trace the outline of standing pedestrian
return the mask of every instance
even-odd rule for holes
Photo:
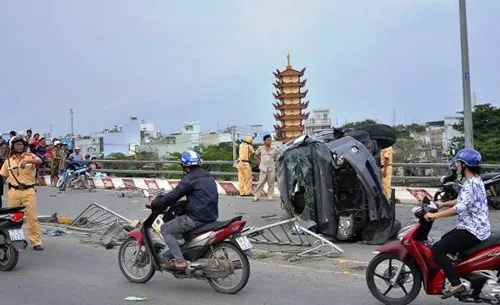
[[[3,176],[4,182],[8,179],[8,204],[10,207],[25,206],[24,212],[26,217],[26,221],[28,236],[33,246],[34,250],[43,251],[41,236],[41,228],[37,214],[37,201],[35,188],[36,180],[36,172],[37,168],[42,162],[35,154],[27,152],[28,143],[20,136],[13,137],[9,143],[10,149],[10,157],[5,161],[0,170],[0,175]]]
[[[64,153],[61,148],[61,143],[58,141],[54,141],[54,146],[52,151],[51,170],[51,184],[52,186],[56,186],[57,181],[59,177],[59,172],[61,164],[63,160],[63,155]]]
[[[28,144],[31,144],[33,140],[33,136],[32,138],[33,133],[31,129],[29,129],[26,131],[25,140]]]
[[[259,162],[259,168],[260,172],[259,175],[259,179],[253,200],[254,202],[259,201],[264,186],[267,181],[268,187],[268,199],[273,200],[275,184],[276,173],[276,159],[278,151],[275,147],[272,147],[272,139],[270,135],[266,135],[263,137],[264,145],[258,148],[255,153],[256,158]]]
[[[238,173],[238,180],[239,194],[243,197],[248,197],[253,195],[251,193],[252,189],[252,173],[250,159],[254,152],[254,148],[252,147],[253,139],[251,136],[247,136],[244,140],[239,146],[239,155],[237,167]]]
[[[8,146],[4,139],[0,137],[0,168],[1,168],[5,160],[8,158],[9,152]],[[4,193],[4,181],[0,176],[0,207],[1,209],[3,205],[2,201],[2,197]]]
[[[392,179],[393,165],[392,167],[393,159],[393,150],[392,146],[381,151],[381,155],[382,177],[382,186],[385,194],[388,199],[391,199],[392,191]]]
[[[83,154],[79,151],[81,151],[79,147],[75,147],[74,151],[73,153],[69,155],[69,161],[78,162],[85,160]]]

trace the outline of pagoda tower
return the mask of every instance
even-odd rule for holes
[[[304,128],[303,121],[309,117],[309,113],[301,112],[308,107],[309,101],[304,103],[302,100],[307,94],[309,90],[301,91],[307,80],[300,80],[304,74],[305,68],[300,71],[293,69],[290,60],[290,53],[287,56],[287,65],[284,71],[277,70],[273,73],[277,80],[273,85],[278,91],[272,95],[278,101],[272,104],[279,113],[274,114],[275,119],[281,123],[278,125],[273,125],[278,139],[284,143],[288,142],[302,135]]]

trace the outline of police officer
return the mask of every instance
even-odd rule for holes
[[[36,192],[34,187],[36,182],[36,174],[37,166],[42,165],[42,160],[32,153],[27,152],[28,144],[21,136],[16,136],[11,139],[9,144],[10,148],[10,157],[5,161],[0,170],[0,174],[3,178],[4,182],[8,179],[8,206],[13,207],[24,205],[25,207],[24,212],[26,216],[26,222],[29,239],[34,247],[34,250],[43,251],[41,236],[41,227],[37,217],[37,205]]]
[[[238,173],[238,187],[240,196],[245,197],[252,196],[251,192],[252,190],[252,184],[253,180],[250,159],[254,153],[254,149],[252,145],[254,139],[250,136],[247,136],[244,140],[239,146],[239,155],[237,167]]]
[[[393,159],[393,150],[392,146],[381,151],[381,156],[382,178],[382,186],[385,194],[388,199],[391,199],[392,191],[392,177],[393,165],[392,167]]]

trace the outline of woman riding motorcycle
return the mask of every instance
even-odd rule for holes
[[[441,240],[435,243],[432,247],[433,256],[435,260],[443,270],[452,286],[443,294],[442,300],[457,295],[465,291],[465,287],[461,282],[455,271],[451,261],[447,254],[455,254],[471,248],[479,244],[491,235],[487,197],[483,182],[479,175],[481,168],[481,155],[477,150],[465,148],[459,151],[454,158],[458,170],[466,180],[464,183],[456,200],[445,202],[437,202],[438,208],[449,207],[448,209],[434,213],[427,213],[424,218],[429,221],[441,218],[457,215],[457,227],[444,235]]]

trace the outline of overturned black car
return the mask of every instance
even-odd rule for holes
[[[380,150],[393,145],[396,141],[395,130],[388,125],[378,124],[347,130],[334,129],[321,131],[310,135],[303,135],[287,145],[281,152],[278,161],[278,182],[283,208],[291,215],[299,215],[304,223],[315,223],[309,228],[338,241],[361,241],[371,244],[383,244],[399,230],[400,224],[395,218],[395,201],[387,199],[382,190],[380,164]],[[302,207],[297,207],[296,199],[299,195],[302,200]]]

